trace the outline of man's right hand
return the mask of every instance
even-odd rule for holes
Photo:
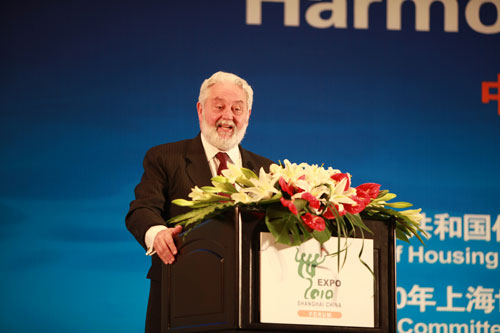
[[[177,253],[177,249],[174,241],[174,237],[182,231],[182,226],[177,225],[173,228],[168,228],[157,233],[156,238],[155,236],[153,247],[160,258],[165,264],[172,264],[175,260],[175,256]]]

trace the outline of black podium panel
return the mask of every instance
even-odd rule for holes
[[[237,309],[235,305],[237,298],[235,282],[237,278],[236,261],[237,252],[235,238],[234,223],[214,220],[208,220],[201,225],[191,230],[185,238],[179,237],[177,240],[178,254],[174,265],[163,265],[162,292],[163,292],[162,315],[162,323],[163,331],[178,330],[189,332],[216,331],[227,328],[234,328],[236,324],[234,320]]]
[[[177,241],[179,252],[175,264],[163,266],[162,294],[162,332],[344,332],[371,333],[396,332],[396,307],[395,300],[396,286],[394,249],[395,245],[393,222],[364,220],[365,224],[373,231],[373,235],[365,233],[365,238],[374,239],[374,254],[375,328],[260,323],[260,255],[260,232],[267,231],[262,220],[251,214],[242,214],[242,222],[234,218],[235,214],[227,214],[226,218],[209,220],[190,231],[185,238],[179,237]]]

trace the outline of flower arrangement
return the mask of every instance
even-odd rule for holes
[[[351,175],[330,167],[326,169],[320,166],[303,163],[297,164],[285,160],[284,165],[272,164],[268,173],[261,169],[258,175],[251,170],[228,164],[228,169],[222,171],[222,176],[212,177],[212,186],[194,187],[189,195],[191,200],[179,199],[173,200],[174,204],[192,208],[189,212],[169,219],[166,224],[179,224],[185,227],[200,223],[205,219],[216,216],[235,206],[247,209],[265,212],[265,224],[277,242],[289,245],[298,245],[312,238],[324,244],[333,235],[340,237],[351,237],[358,229],[363,236],[364,231],[371,232],[363,222],[362,217],[383,220],[391,219],[395,222],[396,238],[409,242],[410,237],[415,236],[423,243],[422,237],[425,233],[420,226],[420,209],[397,211],[392,208],[403,209],[413,205],[406,202],[388,202],[397,196],[387,190],[380,191],[380,184],[368,183],[351,188]]]

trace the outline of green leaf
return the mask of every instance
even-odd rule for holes
[[[337,234],[337,251],[339,252],[339,256],[337,258],[337,271],[340,272],[340,260],[341,242],[341,223],[339,223],[340,217],[336,208],[334,207],[335,214],[336,216]]]
[[[186,213],[176,216],[172,218],[167,221],[167,225],[181,225],[186,226],[199,223],[208,218],[215,216],[219,214],[223,211],[236,205],[232,202],[225,202],[221,203],[215,203],[203,208],[194,209]]]
[[[302,237],[302,242],[304,242],[314,237],[306,225],[300,221],[300,222],[296,224],[301,233]]]
[[[344,244],[346,245],[344,247],[345,251],[344,256],[341,267],[339,268],[343,268],[346,262],[347,258],[348,245],[347,241],[348,235],[346,222],[342,216],[339,220],[340,222],[339,224],[342,231],[341,232],[341,237],[345,240]],[[340,246],[340,241],[338,243]],[[339,257],[339,262],[340,260],[340,255]]]
[[[410,243],[410,242],[408,238],[404,232],[398,229],[396,229],[396,238],[400,240],[404,241],[408,243]]]
[[[219,183],[221,184],[217,184],[216,188],[217,188],[219,192],[227,193],[229,194],[238,192],[234,186],[233,184],[229,183]]]
[[[369,270],[372,275],[373,278],[375,278],[375,276],[374,272],[369,266],[362,258],[362,256],[364,248],[364,236],[363,229],[361,229],[362,241],[362,243],[360,251],[358,254],[358,258],[361,263]]]
[[[297,223],[291,225],[290,232],[292,236],[291,239],[291,245],[294,246],[300,245],[303,241]]]
[[[213,200],[209,201],[193,201],[193,205],[190,207],[193,209],[197,208],[201,208],[206,207],[212,205],[214,201],[221,201],[219,200]]]
[[[201,187],[201,190],[208,193],[218,193],[220,190],[215,187],[211,186],[205,186]]]
[[[346,213],[346,218],[355,226],[363,230],[363,229],[373,234],[373,233],[364,223],[359,215],[360,214],[354,214]]]
[[[172,203],[178,206],[189,207],[194,205],[194,202],[192,201],[187,200],[183,199],[174,199],[176,200],[172,200]]]
[[[254,186],[252,182],[246,178],[244,177],[239,177],[237,178],[236,179],[236,183],[243,187],[252,187]]]
[[[328,253],[328,256],[335,257],[335,256],[339,256],[344,252],[347,250],[344,248],[343,249],[330,253]]]
[[[393,203],[386,203],[385,206],[388,206],[394,208],[407,208],[413,206],[413,204],[406,202],[395,202]]]
[[[383,190],[379,191],[379,193],[376,199],[378,199],[385,196],[385,195],[389,193],[389,191],[387,190]]]
[[[276,242],[288,245],[294,245],[302,241],[300,234],[296,232],[296,224],[301,223],[298,219],[296,215],[292,214],[288,209],[280,207],[269,206],[266,212],[265,222],[268,229],[272,234],[276,241]]]
[[[294,202],[294,204],[299,212],[303,210],[306,206],[308,203],[308,201],[303,199],[295,199]]]
[[[241,170],[243,174],[247,179],[258,178],[258,177],[252,170],[245,168],[241,168]]]
[[[226,177],[218,175],[211,178],[212,183],[221,183],[221,184],[225,183],[229,183],[229,181]]]
[[[387,216],[386,219],[390,218],[394,218],[396,223],[396,238],[409,242],[407,235],[412,235],[418,238],[421,243],[424,244],[423,240],[420,234],[426,235],[425,231],[421,229],[419,224],[413,221],[407,216],[395,210],[381,207],[372,207],[368,210],[366,208],[363,214],[366,210],[368,214],[383,216]]]
[[[204,204],[202,205],[209,204],[214,204],[221,201],[226,202],[230,200],[227,196],[218,194],[210,194],[210,198],[209,199],[194,201],[192,201],[196,204]],[[216,193],[220,193],[222,192],[218,192]]]
[[[329,228],[325,228],[323,231],[313,230],[312,234],[314,238],[315,239],[322,244],[329,240],[331,238],[331,234],[330,230],[327,229]]]
[[[385,195],[381,197],[377,197],[376,201],[388,201],[393,199],[397,197],[397,195],[392,193],[386,193]]]
[[[270,198],[269,199],[265,199],[261,200],[258,204],[260,205],[264,205],[274,203],[279,202],[281,197],[282,197],[282,193],[280,192],[274,195]]]

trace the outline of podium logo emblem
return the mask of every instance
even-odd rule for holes
[[[341,279],[320,278],[316,278],[316,268],[326,261],[327,255],[322,253],[311,253],[301,252],[297,246],[296,251],[295,260],[298,265],[297,268],[297,274],[303,279],[307,280],[309,284],[308,285],[304,292],[304,302],[299,302],[298,306],[316,306],[341,307],[340,303],[334,302],[333,299],[335,294],[333,290],[341,286]],[[337,318],[341,318],[342,316],[341,312],[333,311],[309,310],[299,309],[298,314],[299,317]]]

